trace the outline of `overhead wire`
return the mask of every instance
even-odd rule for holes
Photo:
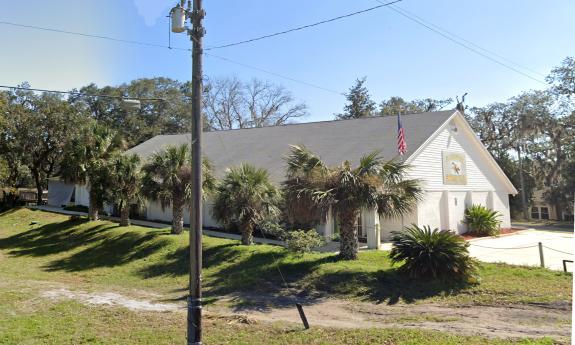
[[[518,67],[544,78],[547,76],[533,69],[523,65],[506,57],[486,48],[479,45],[446,29],[428,21],[413,13],[408,11],[405,9],[396,5],[390,7],[390,9],[404,12],[407,15],[414,17],[420,21],[441,31],[455,38],[465,42],[489,54],[493,55],[510,63]]]
[[[510,63],[532,73],[542,76],[542,74],[517,63],[450,32],[415,15],[395,5],[393,5],[403,0],[397,0],[385,3],[380,0],[376,0],[380,5],[325,20],[278,32],[232,43],[204,48],[205,51],[218,49],[245,44],[305,29],[371,11],[380,8],[385,7],[416,23],[465,48],[497,64],[523,76],[542,84],[547,84],[546,82],[532,76],[510,65]],[[171,38],[168,45],[117,38],[103,35],[84,33],[66,30],[17,23],[6,21],[0,21],[0,24],[18,27],[45,31],[113,41],[120,43],[182,51],[191,51],[190,48],[173,47],[171,44]],[[335,94],[341,95],[345,95],[345,93],[337,91],[261,68],[243,63],[226,57],[204,52],[205,55],[211,57],[247,68],[255,70],[287,80]],[[493,55],[509,63],[503,62],[487,54]]]
[[[318,22],[297,27],[278,32],[257,37],[249,39],[231,43],[221,45],[213,46],[205,48],[205,50],[212,50],[226,48],[239,45],[250,43],[261,40],[302,30],[332,22],[342,19],[347,18],[368,12],[384,7],[389,6],[402,1],[403,0],[396,0],[389,2],[385,3],[378,1],[380,5],[372,7],[362,10],[350,13],[332,18],[324,20]]]
[[[50,32],[73,35],[88,38],[107,40],[119,43],[166,49],[191,52],[192,48],[175,47],[171,45],[171,38],[168,46],[167,45],[145,42],[123,39],[107,36],[83,33],[59,29],[40,27],[41,26],[27,25],[4,21],[0,21],[0,24]],[[217,59],[246,68],[251,69],[283,79],[328,92],[342,96],[346,94],[345,93],[299,79],[291,77],[275,72],[228,58],[211,53],[203,52],[206,56]]]
[[[478,55],[483,57],[499,65],[512,71],[541,84],[548,85],[545,81],[539,79],[514,67],[507,63],[501,61],[481,51],[480,49],[487,51],[486,49],[480,48],[475,48],[470,45],[460,41],[453,37],[440,30],[435,28],[428,24],[404,12],[399,8],[399,7],[389,6],[387,8],[416,23],[438,34],[446,39],[471,51]],[[380,3],[380,0],[374,0]],[[478,45],[472,44],[476,47]]]

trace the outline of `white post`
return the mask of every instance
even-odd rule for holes
[[[333,214],[331,208],[328,211],[326,218],[325,224],[323,224],[323,233],[325,238],[328,242],[332,240],[334,233],[334,223],[335,225]]]
[[[381,240],[381,233],[380,229],[379,216],[375,209],[368,209],[363,211],[364,213],[364,223],[363,225],[366,230],[367,235],[367,239],[368,249],[379,249]]]

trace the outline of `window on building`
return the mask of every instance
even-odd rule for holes
[[[531,218],[535,219],[539,219],[539,211],[538,207],[532,207],[531,210]]]
[[[362,238],[365,237],[365,233],[363,232],[362,219],[361,212],[357,220],[357,229],[358,237]]]
[[[541,207],[541,219],[549,219],[549,212],[548,207]]]

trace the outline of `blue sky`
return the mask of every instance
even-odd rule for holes
[[[314,28],[244,45],[209,52],[246,64],[345,93],[357,77],[368,76],[367,86],[376,102],[394,95],[408,99],[430,97],[437,98],[452,97],[469,91],[468,105],[480,105],[509,98],[524,90],[539,89],[545,86],[473,53],[386,8],[381,9]],[[187,81],[191,74],[191,58],[187,52],[138,46],[0,25],[0,84],[14,85],[26,81],[38,88],[68,89],[94,82],[100,85],[117,84],[141,77],[165,76]],[[567,56],[575,54],[575,28],[572,17],[575,12],[575,0],[536,1],[532,0],[433,1],[403,0],[398,6],[428,21],[543,75]],[[0,20],[161,44],[168,44],[168,12],[175,0],[55,0],[47,1],[0,1]],[[223,44],[310,23],[377,5],[375,0],[307,0],[278,1],[250,0],[203,0],[207,11],[205,46]],[[209,77],[235,76],[246,80],[255,77],[283,84],[296,98],[308,104],[310,113],[306,121],[327,120],[343,109],[344,97],[211,57],[206,55],[204,72]],[[180,47],[190,47],[186,34],[172,35],[172,45]]]

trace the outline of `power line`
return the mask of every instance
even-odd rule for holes
[[[493,51],[483,47],[454,33],[447,30],[420,17],[415,14],[404,9],[398,6],[392,6],[389,8],[401,11],[410,16],[414,17],[422,22],[458,39],[467,43],[489,54],[493,55],[514,65],[532,73],[540,76],[544,78],[547,76],[543,74],[528,67],[507,58]]]
[[[398,8],[393,6],[389,6],[390,10],[394,11],[404,17],[419,24],[449,40],[497,64],[526,77],[537,82],[542,84],[547,85],[547,83],[524,72],[489,55],[484,53],[478,49],[473,47],[458,40],[441,31],[410,15],[404,12]],[[381,0],[376,0],[377,2],[381,3]]]
[[[190,50],[190,49],[171,47],[165,45],[139,41],[116,38],[108,36],[92,34],[70,31],[52,28],[49,28],[32,25],[21,24],[12,22],[4,21],[0,21],[0,24],[17,27],[37,30],[64,34],[80,36],[90,38],[94,38],[113,41],[121,43],[125,43],[143,46],[172,49],[179,50]]]
[[[368,12],[400,2],[401,0],[397,0],[386,3],[378,1],[381,5],[376,6],[362,10],[343,15],[314,23],[301,26],[270,34],[265,35],[237,42],[221,45],[208,47],[204,50],[212,50],[225,48],[253,42],[277,36],[297,31],[306,29],[328,23],[343,19]]]
[[[93,38],[111,41],[119,43],[150,47],[167,49],[171,50],[186,51],[190,52],[193,51],[189,48],[174,47],[170,45],[165,45],[153,43],[131,40],[123,39],[101,35],[76,32],[72,31],[22,24],[4,21],[0,21],[0,24],[24,28],[44,31],[65,34],[78,36],[86,38]],[[218,59],[247,68],[255,70],[287,80],[311,87],[339,95],[344,95],[344,93],[308,82],[287,76],[258,67],[250,65],[225,57],[205,52],[204,54],[207,56]]]
[[[146,98],[130,97],[118,96],[99,94],[90,94],[78,92],[70,91],[52,90],[14,86],[0,85],[0,88],[5,89],[11,89],[29,91],[42,92],[64,94],[89,97],[94,97],[114,99],[130,100],[145,101],[165,101],[164,99],[158,98]]]
[[[205,53],[205,55],[235,64],[243,67],[253,69],[265,73],[294,82],[311,87],[316,88],[321,90],[339,95],[345,96],[345,93],[334,90],[317,85],[280,74],[257,67],[249,65],[220,56],[209,53]]]

